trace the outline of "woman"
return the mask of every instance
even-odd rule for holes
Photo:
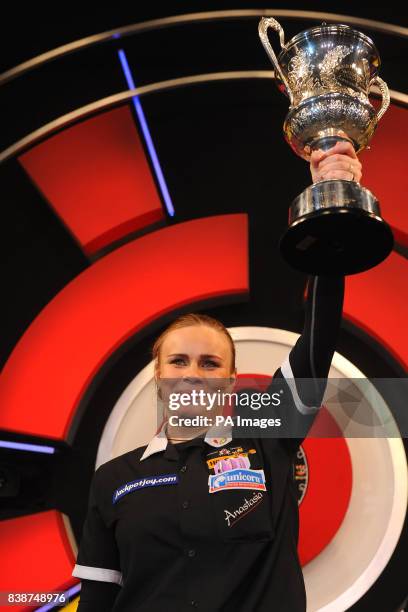
[[[203,391],[218,380],[226,390],[232,389],[236,378],[234,342],[222,323],[208,316],[192,314],[180,317],[159,336],[153,348],[158,396],[165,406],[165,421],[149,443],[99,466],[92,479],[88,510],[73,575],[83,580],[78,612],[179,612],[196,609],[206,612],[260,612],[272,610],[279,612],[305,612],[306,593],[297,551],[298,535],[298,505],[292,465],[297,451],[320,407],[340,325],[344,291],[344,276],[308,278],[304,330],[269,385],[267,393],[283,393],[286,403],[279,413],[292,431],[299,431],[298,437],[235,437],[235,430],[224,428],[220,430],[199,420],[183,426],[183,418],[209,415],[208,406],[189,404],[172,411],[169,406],[170,393],[186,392],[198,383]],[[361,165],[350,143],[342,141],[326,152],[314,151],[310,165],[313,181],[335,178],[360,181]],[[222,405],[216,403],[212,409],[212,416],[222,415]],[[306,385],[299,379],[307,379],[320,384]],[[174,413],[181,419],[170,419]]]

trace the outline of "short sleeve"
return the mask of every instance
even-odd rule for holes
[[[83,527],[76,563],[72,572],[72,576],[84,579],[111,582],[122,586],[122,575],[120,567],[120,559],[113,527],[106,525],[100,511],[98,491],[103,485],[104,473],[100,466],[93,475],[90,488],[87,515]]]

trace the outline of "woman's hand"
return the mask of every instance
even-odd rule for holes
[[[351,142],[339,141],[333,147],[326,151],[317,150],[312,152],[310,163],[310,167],[313,183],[330,179],[338,179],[353,180],[360,183],[362,175],[362,165],[357,157],[355,150]]]

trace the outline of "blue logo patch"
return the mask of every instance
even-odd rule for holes
[[[163,475],[148,477],[141,478],[127,483],[116,489],[113,495],[113,504],[114,504],[125,495],[136,490],[146,487],[156,486],[171,485],[177,484],[179,480],[178,474],[165,474]]]
[[[209,476],[208,485],[209,483],[209,493],[212,493],[230,489],[251,489],[266,490],[265,481],[265,475],[263,470],[245,469],[237,468],[235,469],[231,469],[219,474]]]

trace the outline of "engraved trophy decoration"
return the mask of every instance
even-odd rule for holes
[[[340,140],[350,140],[357,153],[364,149],[370,141],[378,122],[389,106],[389,94],[387,85],[377,74],[380,61],[378,52],[370,38],[346,25],[336,24],[314,27],[300,33],[285,44],[282,26],[274,18],[261,18],[258,28],[261,41],[274,66],[278,88],[289,97],[290,105],[283,127],[285,138],[296,154],[309,162],[313,149],[327,150]],[[280,252],[288,263],[298,270],[314,274],[353,274],[374,267],[386,258],[393,248],[393,234],[388,224],[381,218],[379,203],[371,192],[353,180],[332,179],[320,181],[306,188],[292,203],[289,210],[289,226],[280,241]],[[367,98],[372,84],[377,84],[383,97],[378,113]],[[277,59],[266,33],[270,27],[278,32],[282,49]]]

